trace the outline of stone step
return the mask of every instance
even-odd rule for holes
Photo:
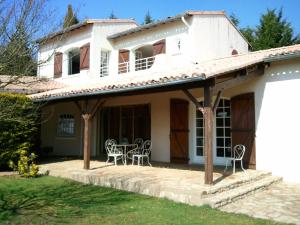
[[[239,187],[245,185],[256,182],[272,175],[272,172],[262,171],[260,173],[256,173],[253,175],[249,175],[248,177],[247,173],[245,173],[245,177],[234,181],[219,185],[215,185],[215,186],[210,188],[203,192],[202,197],[203,198],[207,198],[213,195],[220,194],[218,193],[226,192]]]
[[[204,199],[204,203],[209,205],[214,208],[218,208],[237,200],[245,197],[258,191],[264,190],[266,188],[275,183],[282,181],[282,177],[272,176],[267,176],[257,181],[252,183],[252,182],[232,189],[225,192],[222,192],[211,196],[211,197]]]

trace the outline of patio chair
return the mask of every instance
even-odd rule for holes
[[[233,173],[235,173],[235,164],[236,166],[235,162],[237,161],[240,161],[241,165],[241,169],[245,172],[246,172],[244,168],[243,167],[243,158],[245,153],[246,147],[244,145],[240,144],[236,145],[235,145],[233,149],[233,156],[229,158],[227,158],[225,171],[227,170],[227,165],[229,161],[233,161]]]
[[[107,154],[107,159],[106,163],[108,163],[111,156],[112,157],[114,158],[114,162],[115,166],[117,165],[117,161],[121,159],[124,165],[124,158],[122,148],[121,150],[117,148],[116,149],[116,144],[117,144],[116,140],[112,139],[107,139],[105,143],[105,147]]]
[[[136,138],[133,143],[133,144],[137,146],[127,152],[127,158],[131,159],[132,161],[133,159],[132,155],[133,157],[133,155],[137,155],[141,153],[141,151],[143,143],[143,139],[141,138]]]
[[[143,143],[141,151],[139,154],[133,154],[132,159],[132,166],[134,163],[135,158],[137,159],[138,165],[139,167],[141,162],[142,166],[143,164],[144,158],[146,158],[149,165],[152,166],[150,162],[150,156],[152,148],[152,144],[151,140],[147,140]]]

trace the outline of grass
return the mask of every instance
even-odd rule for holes
[[[108,188],[103,188],[98,186],[86,185],[76,182],[60,178],[46,176],[38,178],[30,179],[15,177],[0,177],[0,224],[109,224],[153,224],[157,225],[162,224],[203,224],[207,225],[214,224],[274,224],[273,222],[265,220],[255,219],[244,215],[232,214],[223,212],[207,207],[197,207],[176,203],[168,200],[155,198]]]

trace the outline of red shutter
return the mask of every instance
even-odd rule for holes
[[[231,100],[231,125],[232,147],[238,144],[242,144],[246,146],[246,149],[243,161],[245,168],[256,169],[256,161],[255,138],[255,112],[254,93],[246,93],[233,97]]]
[[[60,78],[62,75],[62,58],[63,56],[61,52],[56,52],[54,58],[54,78]]]
[[[129,64],[124,64],[127,62],[129,62],[129,50],[124,49],[120,49],[119,52],[119,73],[127,73],[125,72],[129,71]],[[121,62],[121,66],[120,64]]]
[[[87,69],[89,69],[90,59],[90,43],[88,43],[86,44],[81,47],[80,48],[80,70]]]
[[[156,55],[165,53],[165,39],[161,40],[153,44],[153,53],[154,57]]]

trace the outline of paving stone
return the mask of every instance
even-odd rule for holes
[[[243,213],[251,216],[274,220],[280,222],[300,224],[300,184],[288,184],[282,182],[271,186],[266,190],[255,194],[251,196],[237,201],[225,206],[219,208],[224,211],[238,213]],[[257,212],[256,214],[253,214],[253,210]]]

